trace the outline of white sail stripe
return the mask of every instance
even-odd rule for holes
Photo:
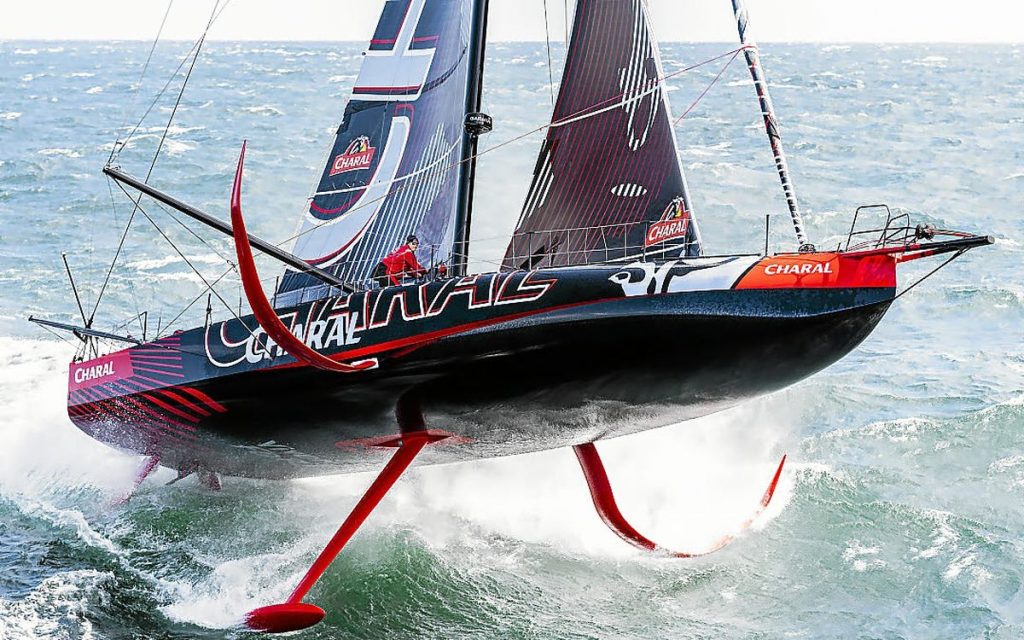
[[[544,176],[543,180],[537,183],[537,187],[533,195],[531,208],[531,212],[539,210],[544,205],[544,199],[546,196],[544,192],[546,186],[550,184],[551,173],[549,173]]]
[[[545,154],[540,174],[534,182],[528,195],[526,203],[524,207],[522,220],[524,220],[536,210],[538,194],[541,188],[541,184],[545,181],[552,171],[552,167],[550,159],[550,149]]]
[[[388,184],[393,184],[416,177],[433,169],[437,165],[445,161],[454,149],[462,143],[458,140],[449,147],[448,153],[441,156],[429,166],[415,170],[407,174],[392,179]],[[319,196],[354,192],[363,190],[372,187],[376,187],[384,183],[377,182],[370,185],[318,192],[307,198],[307,200],[311,200]]]
[[[545,204],[550,191],[553,185],[554,181],[554,177],[553,173],[549,173],[544,189],[538,204],[538,207],[543,207]]]
[[[308,261],[312,261],[322,268],[334,264],[348,253],[361,235],[365,233],[372,221],[379,213],[385,202],[387,190],[373,184],[361,195],[356,203],[345,214],[326,221],[315,218],[312,214],[308,214],[307,222],[313,233],[302,235],[296,245],[296,254]],[[392,119],[391,126],[378,168],[379,171],[396,173],[403,158],[411,124],[408,118],[398,117]],[[338,248],[338,226],[343,227],[346,238],[342,246],[347,244],[350,248],[329,259],[325,258]]]
[[[541,175],[534,185],[528,197],[527,205],[524,211],[527,218],[540,208],[539,200],[541,192],[545,183],[550,175],[550,167],[545,173]]]
[[[646,30],[641,19],[642,15],[637,0],[633,1],[633,32],[632,36],[633,48],[629,69],[630,71],[630,76],[628,84],[630,93],[641,90],[642,78],[642,69],[641,52],[645,52],[643,45],[643,37]]]
[[[389,249],[385,245],[393,243],[393,239],[396,235],[396,224],[392,223],[391,226],[375,229],[373,238],[361,244],[358,250],[350,256],[349,263],[354,264],[364,263],[379,255],[378,251],[383,251]],[[411,187],[400,192],[387,204],[383,214],[387,216],[396,209],[405,210],[404,204],[417,192],[423,188],[422,184],[426,180],[422,180]],[[427,150],[417,163],[418,167],[422,166],[430,157],[429,150],[429,145]]]
[[[397,37],[394,47],[368,55],[369,51],[364,51],[364,58],[351,96],[352,100],[384,102],[402,101],[411,102],[416,101],[420,96],[431,66],[437,48],[419,49],[413,51],[410,47],[427,0],[412,0]],[[396,88],[417,87],[414,94],[361,93],[357,90],[367,87],[382,88]]]
[[[439,127],[418,163],[421,168],[426,164],[430,172],[414,186],[400,192],[389,204],[387,214],[396,211],[413,213],[413,215],[395,216],[392,224],[388,227],[376,230],[375,238],[361,247],[360,251],[351,257],[351,262],[357,263],[373,260],[399,244],[410,231],[417,228],[428,211],[430,205],[436,198],[443,184],[447,166],[440,166],[432,159],[435,154],[444,153],[444,143],[443,128]],[[449,147],[449,155],[453,147]]]

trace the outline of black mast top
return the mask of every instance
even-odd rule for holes
[[[470,64],[466,107],[466,119],[461,160],[462,164],[458,197],[458,211],[456,219],[453,265],[452,274],[458,276],[465,275],[467,266],[473,201],[478,136],[491,130],[491,119],[480,112],[482,99],[487,23],[489,0],[475,0],[471,39],[469,49]]]

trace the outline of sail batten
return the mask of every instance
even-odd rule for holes
[[[551,121],[516,228],[503,262],[503,268],[532,268],[624,259],[650,251],[679,255],[699,255],[701,250],[697,226],[677,153],[660,58],[644,0],[579,0],[563,76]]]

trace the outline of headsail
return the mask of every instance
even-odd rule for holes
[[[414,232],[421,240],[418,257],[423,264],[451,260],[464,114],[469,77],[468,51],[474,4],[472,0],[387,0],[369,47],[317,187],[308,204],[293,252],[308,262],[353,283],[365,282],[380,259]],[[295,303],[305,289],[324,286],[304,275],[288,271],[278,291],[279,304]]]
[[[579,0],[563,78],[548,134],[535,167],[533,181],[502,266],[506,268],[531,268],[580,264],[600,260],[624,259],[643,254],[700,255],[700,237],[676,148],[660,57],[651,29],[646,0]]]

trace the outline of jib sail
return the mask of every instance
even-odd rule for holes
[[[465,104],[469,78],[468,52],[474,2],[470,0],[387,0],[370,44],[315,192],[309,199],[293,252],[305,261],[332,272],[348,283],[364,283],[380,260],[413,233],[420,238],[419,261],[424,265],[451,260],[454,232]],[[279,305],[319,296],[324,285],[303,274],[288,271],[278,290]]]
[[[645,0],[579,0],[563,78],[550,127],[535,167],[533,179],[515,233],[506,251],[504,268],[530,268],[571,265],[657,254],[671,256],[700,254],[700,236],[676,148],[658,48],[652,34]]]

